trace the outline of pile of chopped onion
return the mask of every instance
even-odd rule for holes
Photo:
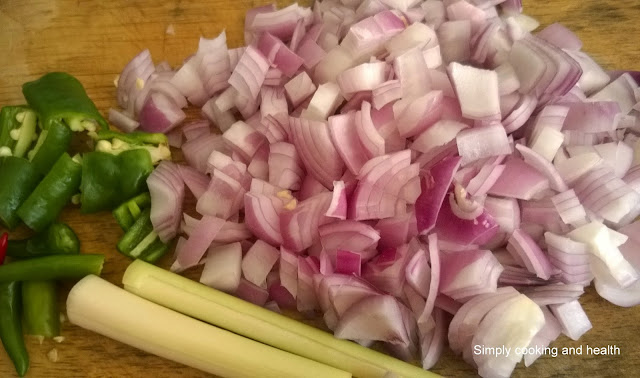
[[[318,0],[311,9],[294,4],[280,10],[268,5],[247,11],[244,47],[228,48],[224,32],[214,39],[201,38],[197,51],[175,70],[165,62],[154,65],[147,49],[128,63],[117,81],[119,109],[111,119],[124,129],[168,132],[173,146],[182,148],[187,165],[167,165],[154,171],[148,181],[152,197],[154,229],[166,238],[178,235],[174,272],[204,264],[201,282],[271,309],[291,309],[321,317],[336,336],[365,345],[381,344],[393,355],[431,369],[441,355],[445,341],[484,377],[509,376],[523,355],[498,356],[474,354],[474,346],[497,347],[548,346],[562,333],[575,340],[592,327],[578,300],[592,280],[600,296],[619,306],[640,305],[640,222],[640,164],[638,143],[640,130],[640,87],[629,72],[607,73],[582,50],[578,37],[558,23],[533,34],[539,23],[522,13],[520,1],[462,0],[457,1]],[[186,186],[196,199],[196,218],[182,213]],[[203,119],[183,124],[187,104],[202,108]],[[527,355],[524,359],[527,367],[539,356]]]

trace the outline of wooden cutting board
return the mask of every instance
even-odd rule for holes
[[[175,66],[196,50],[199,36],[213,37],[226,28],[230,47],[241,46],[244,14],[247,9],[269,2],[266,0],[211,0],[191,1],[115,0],[111,1],[85,0],[0,0],[0,105],[23,103],[20,87],[22,83],[36,78],[48,71],[67,71],[80,79],[101,111],[105,112],[116,104],[113,80],[129,60],[142,49],[149,48],[156,63],[164,59]],[[530,368],[518,367],[513,376],[636,376],[640,371],[640,308],[628,309],[616,307],[603,300],[590,288],[581,300],[595,328],[576,343],[563,336],[552,345],[560,349],[558,357],[544,356]],[[30,377],[205,377],[204,373],[148,354],[66,323],[63,327],[64,342],[58,344],[50,340],[40,344],[30,337],[28,344],[31,360]],[[636,41],[640,32],[640,3],[635,0],[563,0],[543,1],[525,0],[525,12],[540,20],[543,26],[558,20],[575,31],[584,41],[584,49],[607,69],[640,69],[640,50]],[[115,245],[122,233],[109,214],[81,215],[75,209],[64,212],[62,220],[68,222],[79,234],[84,252],[107,254],[103,277],[118,285],[129,260],[116,252]],[[474,376],[476,371],[450,352],[446,352],[433,370],[445,376]],[[586,347],[618,346],[621,354],[610,356],[586,355]],[[15,373],[5,353],[0,351],[0,377],[14,377]],[[584,347],[583,355],[561,355],[563,346]],[[54,363],[47,360],[47,353],[56,348],[59,361]],[[176,34],[165,33],[171,25]],[[169,257],[161,263],[167,267]],[[286,1],[278,1],[280,6],[286,5]],[[68,291],[70,283],[61,288]]]

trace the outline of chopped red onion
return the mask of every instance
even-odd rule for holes
[[[297,107],[299,105],[316,91],[316,87],[306,72],[302,72],[287,82],[284,86],[287,96],[293,107]]]
[[[240,284],[241,276],[241,269],[242,251],[240,243],[236,242],[209,249],[202,273],[200,278],[200,282],[206,285],[225,292],[235,292]]]
[[[454,252],[441,252],[441,274],[439,291],[455,300],[463,300],[481,294],[493,292],[497,289],[498,278],[504,269],[489,250],[470,250],[472,251]]]
[[[255,285],[243,278],[241,278],[240,282],[234,294],[236,296],[247,301],[260,306],[264,306],[268,300],[269,296],[269,292],[264,288]]]
[[[471,47],[471,24],[469,20],[462,20],[460,21],[446,21],[441,24],[437,30],[437,34],[440,45],[440,49],[442,54],[442,59],[444,63],[448,64],[452,62],[464,62],[469,60]]]
[[[113,108],[109,108],[108,117],[109,121],[121,130],[128,133],[133,131],[139,127],[140,123],[135,120],[125,113]]]
[[[468,129],[463,130],[458,133],[456,137],[456,141],[459,153],[462,158],[461,164],[464,165],[483,158],[502,155],[507,155],[512,152],[512,148],[509,143],[505,130],[499,123],[487,126]]]
[[[149,132],[167,132],[176,126],[186,118],[185,113],[167,97],[161,93],[152,93],[147,99],[139,115],[140,129]]]
[[[280,257],[280,253],[277,249],[261,240],[259,238],[242,258],[242,276],[249,282],[260,287],[266,284],[266,277]]]
[[[110,120],[122,129],[169,130],[183,122],[186,104],[197,104],[208,121],[196,121],[171,134],[171,146],[181,146],[188,167],[162,163],[149,178],[154,230],[167,242],[182,232],[172,270],[180,271],[205,263],[201,281],[259,305],[296,310],[312,317],[319,310],[326,324],[336,335],[369,347],[378,340],[397,358],[421,361],[424,368],[431,368],[441,355],[447,326],[450,346],[484,376],[509,376],[523,355],[495,356],[474,354],[473,346],[547,347],[561,331],[575,339],[591,327],[577,300],[593,279],[598,294],[616,305],[631,306],[640,303],[640,232],[632,221],[640,214],[640,171],[634,160],[640,116],[640,89],[633,72],[606,72],[581,49],[582,44],[574,33],[555,23],[533,36],[537,21],[521,13],[521,1],[343,0],[315,2],[313,10],[295,4],[279,10],[273,4],[249,10],[245,20],[245,46],[228,50],[225,32],[212,39],[200,38],[198,50],[175,71],[166,62],[154,67],[149,51],[143,51],[126,66],[118,80],[118,103],[123,110],[110,110]],[[182,214],[185,184],[194,195],[201,220]],[[525,355],[526,366],[540,355]],[[224,134],[211,132],[209,121]],[[450,326],[445,311],[454,315]]]
[[[326,122],[313,121],[302,118],[296,118],[290,117],[290,127],[293,138],[293,142],[308,172],[311,174],[327,188],[331,187],[334,181],[338,180],[342,175],[344,167],[344,163],[338,154],[331,140]]]
[[[347,97],[359,91],[370,91],[372,90],[385,81],[384,70],[385,72],[385,62],[377,62],[373,63],[365,63],[346,70],[337,76],[337,82],[344,97]]]
[[[435,227],[437,219],[442,207],[454,175],[460,165],[461,158],[457,157],[446,158],[432,167],[427,175],[421,179],[421,193],[416,202],[415,213],[417,221],[417,228],[420,234],[424,235],[429,233]]]
[[[593,327],[582,307],[578,301],[573,301],[558,305],[553,305],[549,306],[553,314],[562,326],[562,332],[573,340],[577,340],[587,331]]]
[[[490,353],[473,355],[473,359],[478,366],[480,376],[510,376],[516,365],[522,358],[525,352],[525,348],[529,345],[536,334],[543,328],[545,321],[544,315],[539,306],[525,296],[521,294],[516,297],[502,302],[489,311],[479,324],[471,343],[475,345],[483,345],[487,347],[494,347],[504,346],[513,350],[512,354],[499,355]],[[526,322],[521,321],[525,318]]]
[[[247,226],[255,236],[274,246],[279,246],[282,242],[282,238],[280,230],[280,215],[285,205],[282,199],[274,196],[249,192],[245,194],[244,202],[245,220]]]

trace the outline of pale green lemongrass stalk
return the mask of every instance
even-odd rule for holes
[[[142,261],[136,259],[127,269],[123,278],[123,283],[126,290],[161,305],[236,333],[272,346],[349,372],[357,377],[380,378],[391,372],[403,377],[436,377],[437,375],[418,367],[373,350],[361,346],[351,341],[336,339],[332,334],[266,309]]]
[[[283,378],[314,377],[318,378],[331,377],[350,378],[350,373],[269,346],[229,332],[166,308],[130,293],[94,275],[90,275],[78,282],[70,292],[67,301],[67,314],[70,321],[79,326],[153,354],[223,377],[264,377]]]

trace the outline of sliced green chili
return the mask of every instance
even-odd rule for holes
[[[16,258],[31,258],[49,255],[78,254],[80,251],[80,242],[74,231],[67,225],[63,223],[53,223],[44,231],[26,239],[18,240],[12,240],[7,249],[7,255]]]
[[[42,176],[37,171],[32,163],[23,158],[9,156],[0,158],[0,177],[3,181],[0,185],[0,223],[5,227],[9,229],[13,229],[19,224],[20,220],[17,212],[19,208],[37,186]]]
[[[72,196],[77,192],[80,185],[82,166],[74,161],[67,153],[63,153],[49,172],[25,201],[18,210],[18,216],[24,221],[27,226],[36,231],[41,231],[54,222],[62,210],[69,202]]]
[[[40,280],[51,280],[78,279],[90,274],[100,275],[104,261],[104,255],[96,254],[82,254],[78,255],[55,255],[22,260],[16,261],[0,266],[0,282]]]
[[[42,131],[34,149],[28,153],[29,160],[33,163],[36,169],[40,174],[45,175],[49,172],[52,167],[62,154],[68,150],[72,137],[72,132],[68,126],[58,121],[54,121],[48,129]]]
[[[40,121],[44,130],[48,129],[56,121],[62,121],[68,125],[72,131],[95,131],[101,128],[108,129],[108,124],[87,94],[82,84],[75,77],[63,72],[51,72],[34,81],[25,83],[22,88],[23,94],[29,105],[40,117]]]
[[[20,302],[21,297],[20,282],[0,282],[0,338],[6,351],[13,363],[17,373],[21,377],[25,375],[29,367],[29,356],[26,348],[22,331],[21,307]]]
[[[23,281],[21,290],[24,327],[25,334],[30,335],[41,336],[47,338],[52,338],[60,335],[60,319],[57,296],[57,285],[55,281]]]
[[[146,179],[153,170],[153,166],[149,152],[143,149],[137,149],[122,152],[117,155],[96,151],[84,154],[82,161],[81,208],[82,213],[92,213],[106,210],[111,211],[124,202],[137,195],[147,191]]]
[[[156,261],[167,252],[168,246],[161,241],[155,231],[153,231],[153,226],[150,219],[150,208],[146,208],[142,212],[118,243],[117,246],[118,251],[127,256],[135,259],[135,258],[152,263]]]

